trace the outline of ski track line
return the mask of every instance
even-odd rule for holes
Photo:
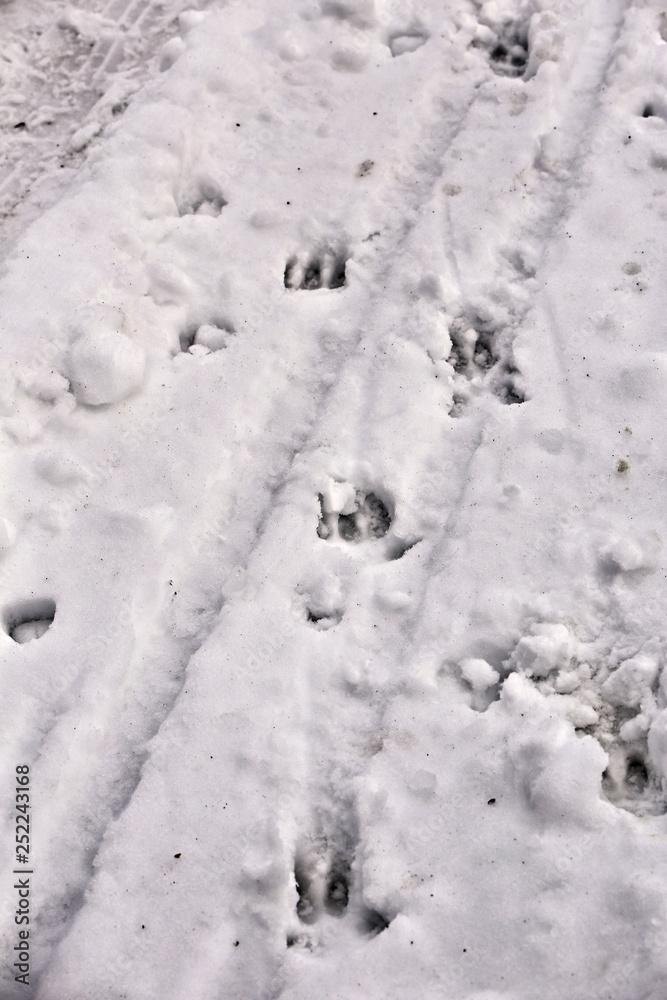
[[[574,86],[570,88],[570,103],[569,122],[580,126],[574,130],[577,135],[574,154],[567,168],[567,174],[574,180],[564,179],[557,187],[550,218],[546,222],[550,240],[559,222],[566,219],[572,208],[572,192],[578,192],[577,181],[583,173],[590,156],[594,154],[592,139],[596,120],[595,114],[601,103],[601,91],[614,64],[614,51],[622,35],[627,15],[632,6],[632,0],[617,1],[607,24],[606,52],[597,61],[597,69],[588,88],[588,103],[584,115],[578,114],[578,106],[574,96]],[[552,355],[560,367],[559,386],[565,397],[568,412],[573,415],[573,423],[581,416],[581,400],[570,388],[565,373],[567,367],[561,333],[548,287],[542,286],[539,293],[551,322],[546,330],[551,342]],[[548,242],[544,241],[540,258],[541,264],[545,260]],[[581,71],[582,78],[588,75],[584,64]],[[599,9],[599,14],[607,8]],[[595,47],[591,41],[589,48]]]

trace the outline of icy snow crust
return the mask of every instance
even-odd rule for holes
[[[3,963],[0,996],[60,1000],[313,1000],[664,1000],[667,989],[667,675],[665,671],[665,228],[667,217],[667,21],[657,0],[491,0],[246,0],[191,9],[150,1],[62,7],[11,2],[1,14],[14,33],[0,63],[2,139],[13,182],[4,182],[0,324],[3,333],[0,539],[2,955],[14,947],[14,765],[30,763],[33,810],[32,987],[21,986]],[[50,91],[61,115],[53,124],[13,113],[19,78],[29,111]]]

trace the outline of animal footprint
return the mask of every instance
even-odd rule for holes
[[[181,216],[194,215],[216,217],[220,215],[223,209],[228,203],[219,186],[209,179],[200,181],[190,188],[187,194],[179,201],[179,212]]]
[[[313,254],[305,263],[296,256],[289,259],[286,265],[284,275],[284,284],[287,289],[298,290],[336,289],[346,286],[346,255],[327,248]]]
[[[31,599],[16,603],[5,610],[3,617],[3,625],[6,632],[16,643],[23,644],[35,639],[41,638],[50,627],[54,619],[56,611],[56,604],[52,599],[45,598],[41,599]]]
[[[360,899],[361,894],[358,889],[354,893],[353,866],[353,851],[328,843],[324,838],[309,846],[308,850],[298,853],[295,861],[294,876],[297,893],[296,911],[301,925],[312,926],[325,916],[340,919],[350,913],[360,933],[367,936],[375,936],[387,928],[391,922],[391,918],[372,908],[366,906]],[[298,935],[291,935],[287,945],[295,944],[300,940]]]
[[[628,752],[616,746],[609,750],[609,763],[602,777],[602,787],[607,799],[615,805],[634,813],[644,814],[655,810],[646,808],[645,802],[652,780],[646,761],[645,754],[637,750]],[[655,812],[664,813],[663,806]]]
[[[526,402],[526,397],[520,385],[521,374],[514,363],[510,339],[505,331],[475,315],[471,323],[463,317],[453,323],[450,329],[452,349],[448,360],[457,375],[462,376],[455,385],[454,400],[450,416],[457,417],[461,415],[469,398],[465,382],[483,381],[502,402],[509,405]]]
[[[527,65],[529,56],[528,33],[526,27],[515,22],[506,24],[502,29],[495,31],[489,28],[484,28],[483,42],[478,41],[472,44],[482,45],[487,48],[491,67],[496,74],[508,77],[520,78],[524,75]]]
[[[298,856],[295,863],[294,874],[298,897],[296,909],[301,922],[308,924],[314,923],[325,913],[335,916],[342,916],[348,906],[351,880],[351,860],[345,852],[333,851],[324,842],[307,854]]]
[[[386,535],[392,523],[392,517],[385,502],[373,492],[366,493],[354,489],[350,484],[331,482],[328,493],[319,495],[321,512],[318,530],[319,538],[332,540],[338,537],[348,542],[356,542],[379,539]]]

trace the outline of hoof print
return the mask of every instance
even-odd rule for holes
[[[340,918],[346,913],[350,899],[352,880],[352,859],[349,852],[335,848],[323,838],[295,859],[294,876],[297,893],[296,913],[301,923],[308,925],[313,924],[326,915]]]
[[[50,627],[54,619],[56,611],[56,605],[52,599],[43,598],[22,601],[6,609],[3,618],[3,624],[6,632],[17,644],[23,644],[35,639],[41,638]]]
[[[334,290],[346,286],[346,268],[347,254],[326,248],[311,255],[305,262],[295,255],[289,259],[286,265],[284,273],[284,284],[286,288],[293,290],[312,290],[325,289]]]

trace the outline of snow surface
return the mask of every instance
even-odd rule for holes
[[[0,327],[2,331],[0,547],[2,906],[1,1000],[314,1000],[664,1000],[667,995],[667,721],[665,525],[666,433],[667,13],[661,0],[204,0],[196,10],[177,0],[6,0],[0,7]],[[14,767],[31,765],[32,837],[31,986],[14,982]]]

